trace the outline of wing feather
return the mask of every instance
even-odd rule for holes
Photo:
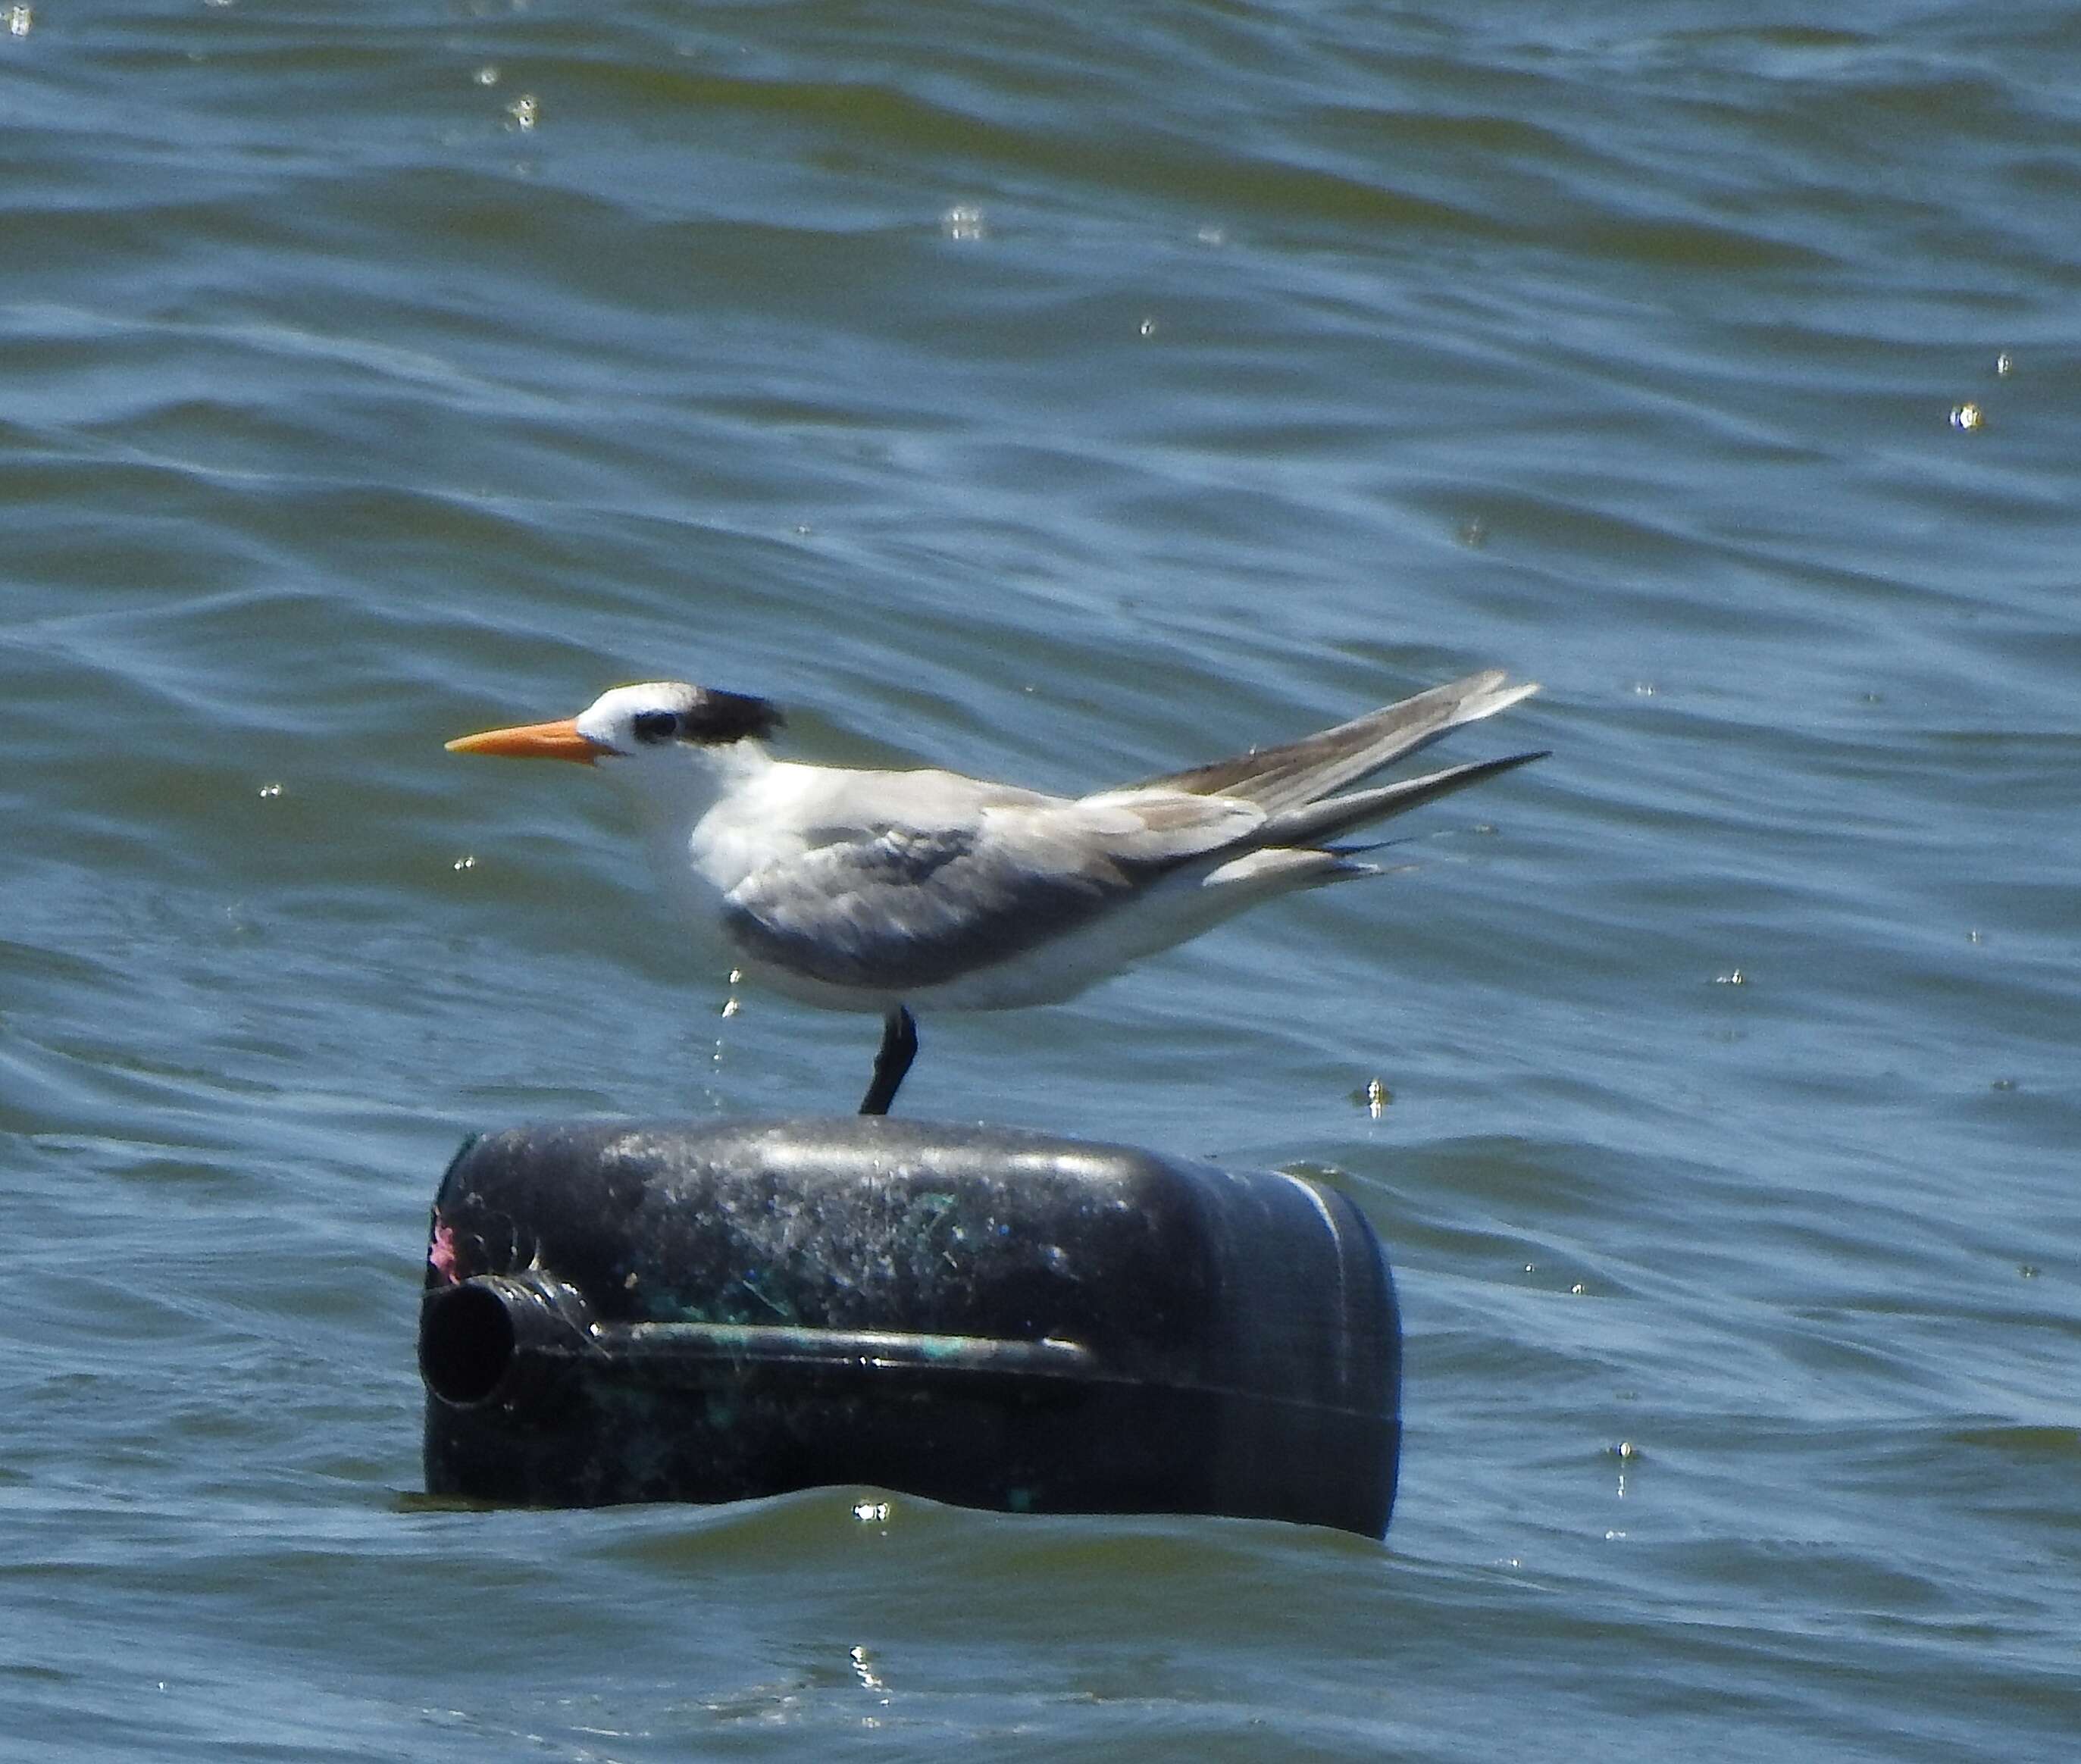
[[[898,993],[940,984],[1016,956],[1091,921],[1137,896],[1155,875],[1231,846],[1252,834],[1264,817],[1253,804],[1159,790],[1139,797],[989,808],[963,824],[926,828],[900,825],[862,830],[756,871],[724,896],[723,924],[734,943],[750,958],[825,984]]]
[[[1314,801],[1427,746],[1457,727],[1494,715],[1538,690],[1535,682],[1509,682],[1503,671],[1494,669],[1444,684],[1303,739],[1147,780],[1143,787],[1244,797],[1275,813]]]

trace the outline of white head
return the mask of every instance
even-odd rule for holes
[[[680,682],[656,682],[618,687],[607,691],[572,721],[577,733],[598,750],[597,757],[637,757],[677,746],[704,749],[720,748],[769,735],[784,720],[778,708],[763,699]]]
[[[449,750],[511,757],[560,758],[587,764],[607,763],[618,771],[648,773],[665,766],[683,768],[689,758],[712,758],[769,734],[784,720],[777,708],[763,699],[680,682],[656,682],[616,687],[603,694],[578,716],[559,721],[494,729],[449,741]]]

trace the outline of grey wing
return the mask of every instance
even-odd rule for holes
[[[1164,871],[1233,845],[1263,822],[1262,813],[1246,804],[1158,792],[1140,802],[1115,800],[992,812],[964,825],[927,829],[892,825],[829,843],[754,873],[724,897],[725,928],[748,956],[825,984],[898,993],[934,985],[1025,952],[1123,905]]]

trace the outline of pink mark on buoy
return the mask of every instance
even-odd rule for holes
[[[451,1227],[435,1213],[427,1258],[429,1265],[445,1283],[456,1283],[460,1279],[455,1237]]]

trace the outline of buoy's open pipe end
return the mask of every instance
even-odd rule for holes
[[[423,1298],[418,1346],[419,1367],[423,1381],[435,1399],[453,1408],[472,1409],[514,1398],[535,1372],[568,1360],[584,1346],[588,1319],[583,1301],[567,1287],[534,1276],[485,1275],[429,1290]]]

